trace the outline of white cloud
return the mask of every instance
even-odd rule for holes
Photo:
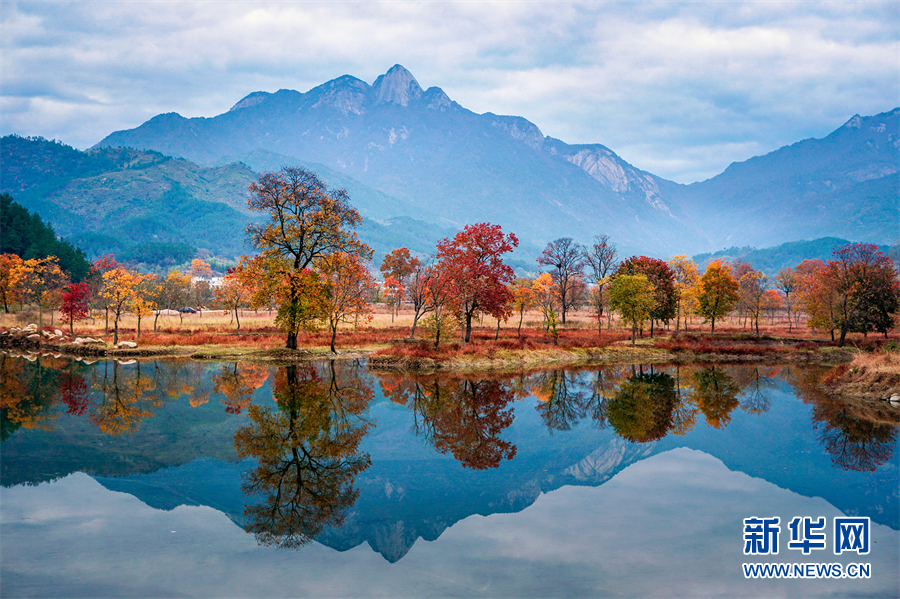
[[[603,143],[637,166],[683,182],[714,175],[732,161],[748,159],[747,149],[765,152],[806,137],[826,135],[855,113],[874,114],[900,105],[900,6],[895,2],[843,3],[746,3],[380,2],[306,3],[227,2],[29,3],[3,2],[0,17],[3,56],[0,133],[39,134],[85,148],[115,129],[134,127],[157,113],[175,111],[187,116],[215,116],[251,91],[290,88],[302,91],[346,73],[370,82],[396,62],[408,67],[424,86],[439,85],[455,100],[474,111],[523,115],[550,135],[572,143]]]

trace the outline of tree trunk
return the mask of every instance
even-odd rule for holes
[[[498,318],[497,322],[497,326],[495,334],[495,341],[497,341],[499,337],[499,334],[501,322],[499,318]]]
[[[714,334],[715,320],[714,316],[711,320],[711,333]]]
[[[105,330],[104,334],[108,336],[109,330],[108,322],[109,318],[109,306],[105,307]]]
[[[74,338],[74,330],[73,321],[70,317],[69,325],[70,323],[70,336]]]
[[[469,343],[470,339],[472,324],[472,314],[466,314],[465,332],[464,341],[465,343]]]
[[[337,325],[335,324],[331,326],[331,333],[332,331],[330,347],[332,354],[336,354],[335,344],[336,334]]]
[[[137,340],[141,339],[140,338],[141,330],[141,322],[142,318],[139,314],[137,320]]]
[[[154,334],[157,330],[157,324],[159,316],[159,310],[157,310],[155,314],[153,328]]]
[[[43,310],[42,305],[39,300],[39,322],[38,333],[42,334],[43,330]]]
[[[235,307],[234,312],[234,317],[237,324],[237,329],[236,331],[239,335],[240,329],[240,323],[239,318],[238,311],[237,307]]]
[[[118,315],[114,320],[114,340],[113,344],[114,346],[118,344]]]
[[[291,349],[297,349],[297,333],[288,333],[286,341],[286,348]]]
[[[654,336],[654,326],[655,322],[654,319],[651,319],[650,334],[651,340]]]
[[[517,337],[521,339],[521,330],[522,324],[524,317],[524,310],[523,310],[521,311],[520,312],[520,320],[518,324],[517,331]]]

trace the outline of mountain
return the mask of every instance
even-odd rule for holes
[[[701,224],[717,247],[736,244],[762,246],[773,245],[788,241],[825,237],[840,237],[884,244],[895,243],[900,237],[900,115],[900,107],[891,111],[868,117],[855,116],[823,139],[807,139],[762,156],[730,165],[723,173],[706,181],[674,188],[670,200],[680,204],[691,219]]]
[[[3,175],[0,191],[9,193],[16,201],[52,223],[57,233],[86,250],[90,257],[109,252],[118,254],[133,246],[152,242],[189,243],[216,255],[230,258],[248,251],[242,232],[251,216],[246,207],[246,189],[257,176],[247,166],[236,164],[213,168],[200,168],[186,160],[168,157],[157,152],[115,148],[107,148],[83,152],[56,142],[7,135],[0,142]]]
[[[9,193],[19,203],[53,224],[55,231],[85,251],[90,259],[109,252],[128,262],[167,265],[189,262],[196,252],[230,261],[240,254],[250,252],[243,232],[248,222],[261,216],[246,209],[248,188],[263,170],[275,170],[297,161],[275,153],[251,152],[246,163],[232,161],[206,168],[187,160],[172,158],[158,152],[118,148],[104,148],[83,152],[55,141],[8,136],[0,139],[0,162],[3,166],[0,193]],[[405,216],[378,221],[366,217],[359,229],[360,237],[375,250],[375,262],[397,247],[405,246],[421,254],[433,253],[436,241],[456,231]],[[335,186],[348,188],[355,206],[367,217],[381,205],[390,205],[392,198],[319,164],[306,164]]]
[[[366,207],[375,220],[403,216],[426,219],[454,229],[479,220],[496,223],[540,247],[559,236],[572,236],[584,241],[601,232],[610,234],[625,251],[668,253],[686,240],[704,237],[666,197],[676,185],[635,168],[601,145],[572,146],[543,135],[537,126],[521,117],[473,113],[454,102],[438,87],[423,90],[406,68],[396,65],[370,85],[352,76],[343,76],[303,93],[295,91],[255,92],[236,103],[228,112],[211,118],[186,118],[174,113],[159,115],[133,130],[114,132],[95,146],[150,149],[210,166],[233,160],[248,162],[261,152],[278,154],[300,162],[313,162],[347,175],[397,200]]]
[[[710,262],[717,259],[732,262],[739,259],[748,263],[754,268],[766,274],[774,276],[780,269],[794,267],[804,260],[819,259],[825,261],[832,259],[834,251],[853,242],[845,239],[826,237],[814,240],[790,242],[767,248],[757,249],[749,246],[728,248],[716,252],[694,255],[693,260],[702,271]],[[892,249],[887,246],[879,246],[879,250],[887,253]]]
[[[93,255],[105,252],[143,253],[144,243],[182,243],[228,259],[247,249],[241,232],[246,223],[246,188],[259,172],[301,165],[316,171],[330,186],[345,187],[365,220],[360,233],[375,250],[375,259],[401,245],[425,255],[434,252],[434,242],[473,222],[492,221],[517,234],[521,243],[513,261],[520,272],[535,271],[534,258],[548,241],[567,235],[585,243],[598,233],[609,234],[623,256],[709,252],[732,246],[766,247],[799,240],[834,237],[888,245],[900,238],[900,109],[868,117],[856,116],[825,138],[806,140],[731,166],[714,178],[689,185],[677,184],[636,168],[600,144],[574,145],[543,135],[538,127],[524,118],[468,111],[435,86],[424,90],[408,70],[397,64],[371,85],[347,74],[303,93],[291,90],[251,93],[223,114],[209,118],[186,118],[174,113],[158,115],[134,129],[112,133],[88,152],[39,150],[23,148],[22,138],[4,138],[0,187]]]

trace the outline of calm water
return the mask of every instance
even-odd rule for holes
[[[887,418],[875,423],[815,392],[816,370],[791,366],[622,366],[538,372],[509,377],[375,375],[353,361],[288,367],[176,361],[86,363],[46,357],[28,359],[0,354],[2,437],[0,464],[0,594],[4,597],[106,597],[483,596],[487,597],[656,596],[898,596],[900,590],[900,483],[897,428]],[[834,555],[830,531],[826,548],[807,555],[788,548],[788,523],[794,516],[827,517],[866,516],[871,519],[871,553]],[[742,563],[871,563],[870,579],[806,580],[745,580]],[[744,556],[743,518],[778,516],[783,524],[778,555]]]

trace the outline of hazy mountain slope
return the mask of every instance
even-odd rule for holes
[[[97,145],[153,149],[208,164],[264,151],[313,162],[341,172],[398,200],[381,204],[375,217],[412,216],[455,227],[484,220],[502,224],[505,229],[540,245],[564,234],[585,240],[600,232],[610,233],[622,247],[631,250],[664,253],[699,235],[683,220],[680,210],[655,192],[648,195],[662,180],[636,170],[603,146],[571,146],[544,136],[537,127],[523,118],[474,113],[451,101],[439,88],[422,89],[408,71],[397,64],[371,86],[347,75],[302,93],[285,89],[275,93],[255,92],[237,103],[229,112],[212,118],[185,118],[175,114],[159,115],[133,130],[113,133]]]
[[[788,240],[832,236],[882,243],[892,243],[900,236],[900,108],[869,117],[855,116],[825,138],[804,140],[771,153],[729,166],[723,173],[709,180],[674,189],[672,197],[683,206],[687,214],[704,228],[715,244],[773,245]]]
[[[57,233],[71,240],[92,258],[107,252],[121,256],[140,253],[149,244],[183,250],[174,244],[186,244],[227,260],[251,250],[246,244],[244,230],[248,222],[262,216],[247,209],[248,186],[258,178],[259,171],[301,164],[295,159],[278,155],[247,155],[255,170],[244,164],[231,163],[215,167],[201,167],[187,160],[170,158],[157,152],[115,148],[107,148],[82,152],[56,142],[11,136],[2,138],[2,177],[0,192],[9,192],[21,204],[52,223]],[[360,237],[374,249],[376,263],[394,248],[405,246],[421,254],[432,254],[438,239],[455,234],[455,229],[438,226],[407,217],[377,221],[369,217],[379,206],[395,200],[348,177],[319,165],[306,163],[307,167],[317,171],[331,186],[348,188],[352,202],[365,217],[359,231]]]
[[[246,207],[246,189],[257,177],[247,166],[240,165],[212,168],[200,168],[186,160],[170,158],[155,152],[115,149],[104,149],[81,152],[55,142],[25,139],[11,136],[2,139],[3,177],[0,190],[8,192],[20,203],[50,221],[59,235],[70,238],[77,244],[79,237],[89,237],[95,242],[91,253],[113,251],[148,242],[184,242],[219,256],[232,258],[247,250],[242,232],[251,216]]]
[[[767,248],[733,247],[714,252],[695,255],[693,259],[702,271],[711,260],[717,259],[733,262],[738,259],[746,261],[755,268],[769,275],[774,275],[783,268],[794,267],[804,260],[819,259],[825,261],[833,258],[833,252],[837,249],[854,242],[844,239],[828,237],[813,240],[790,242]],[[889,251],[889,246],[879,246],[880,250],[885,252]]]

